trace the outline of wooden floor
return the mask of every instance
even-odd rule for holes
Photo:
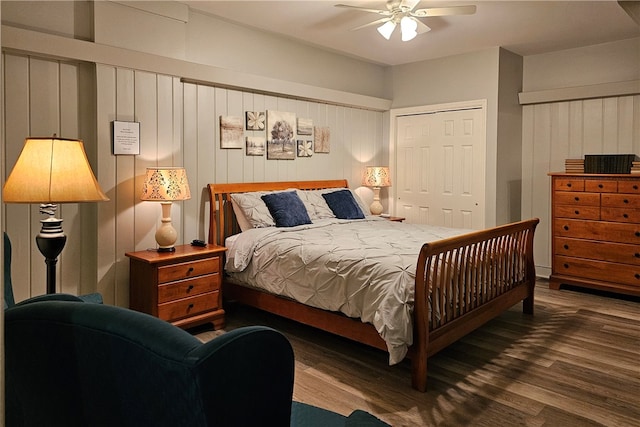
[[[640,302],[637,298],[625,299],[591,294],[576,290],[549,291],[546,281],[537,284],[534,316],[523,315],[519,304],[496,319],[429,359],[428,392],[420,393],[410,388],[409,363],[389,367],[386,353],[246,307],[229,307],[226,330],[249,324],[265,324],[281,331],[291,340],[296,356],[294,399],[345,414],[357,409],[364,409],[395,426],[640,426]],[[205,342],[217,334],[211,330],[192,331]]]

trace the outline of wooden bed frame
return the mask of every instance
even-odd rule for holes
[[[424,244],[417,260],[414,314],[414,344],[410,347],[408,355],[412,363],[412,387],[423,392],[427,390],[427,358],[444,348],[521,301],[524,313],[533,314],[535,277],[535,267],[533,259],[533,238],[538,219],[531,219]],[[315,308],[275,295],[231,283],[223,279],[223,298],[255,307],[386,351],[386,344],[371,324],[337,313]],[[307,190],[342,187],[348,188],[347,180],[324,180],[317,181],[273,182],[226,184],[209,184],[210,212],[209,242],[223,246],[227,237],[240,232],[232,207],[230,193],[295,189]],[[440,310],[429,310],[429,301]],[[438,318],[437,313],[447,313],[443,318]],[[473,287],[464,284],[475,283]]]

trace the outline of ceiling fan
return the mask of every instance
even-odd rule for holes
[[[454,15],[467,15],[474,14],[476,10],[476,5],[456,6],[425,8],[414,10],[420,0],[388,0],[386,6],[388,10],[373,9],[343,4],[336,4],[335,7],[348,8],[366,12],[375,13],[385,17],[352,29],[357,30],[367,27],[381,24],[377,29],[382,36],[389,40],[397,25],[400,24],[402,41],[408,41],[420,34],[429,31],[431,29],[418,18]]]

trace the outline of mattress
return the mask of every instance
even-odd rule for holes
[[[413,340],[412,312],[413,308],[415,276],[418,255],[423,244],[466,233],[468,230],[394,222],[369,216],[361,220],[322,219],[311,224],[292,227],[270,227],[249,229],[228,239],[226,245],[228,249],[225,271],[233,282],[283,296],[314,307],[337,312],[373,325],[387,345],[390,364],[396,364],[404,358]]]

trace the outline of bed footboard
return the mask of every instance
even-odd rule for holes
[[[535,267],[533,257],[533,237],[539,219],[532,219],[480,231],[423,245],[417,264],[414,315],[414,344],[412,348],[412,386],[421,391],[426,391],[427,358],[498,315],[518,302],[523,300],[523,311],[532,315],[535,280]]]

